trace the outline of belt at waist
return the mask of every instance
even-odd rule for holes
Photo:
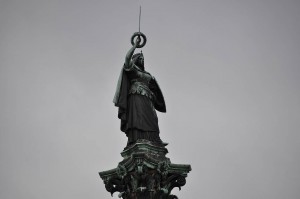
[[[141,79],[143,78],[139,79],[132,79],[131,82],[132,84],[136,82],[142,83],[147,85],[148,87],[149,82],[145,79]]]

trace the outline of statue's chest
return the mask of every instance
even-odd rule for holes
[[[136,71],[135,79],[137,79],[139,81],[149,84],[150,81],[152,77],[149,73],[138,71]]]
[[[149,85],[149,83],[152,78],[151,74],[147,72],[138,70],[133,70],[135,71],[132,71],[130,75],[129,74],[131,82],[141,82],[146,84]]]

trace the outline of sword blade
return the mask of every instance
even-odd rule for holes
[[[139,19],[139,34],[140,32],[140,27],[141,15],[141,6],[140,6]]]

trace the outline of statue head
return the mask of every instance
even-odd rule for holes
[[[132,57],[133,63],[137,66],[142,70],[144,70],[144,57],[142,52],[140,53],[134,54]]]

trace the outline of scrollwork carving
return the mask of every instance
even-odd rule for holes
[[[125,191],[125,186],[124,181],[119,179],[114,178],[110,178],[112,179],[109,179],[105,185],[106,190],[111,193],[112,196],[114,192],[121,192]]]
[[[119,177],[122,179],[127,175],[127,171],[126,167],[121,164],[119,164],[116,171]]]
[[[168,174],[169,166],[170,168],[170,163],[167,161],[162,161],[158,163],[157,170],[162,176],[164,179],[165,179]]]
[[[112,194],[119,191],[119,197],[123,199],[178,199],[178,197],[170,193],[176,187],[180,188],[185,185],[187,175],[190,170],[190,166],[188,165],[171,164],[170,159],[164,156],[148,156],[149,151],[143,151],[139,149],[148,148],[141,144],[136,146],[136,150],[131,151],[122,162],[118,163],[118,168],[99,173],[105,184],[106,190]],[[162,149],[156,148],[152,149],[156,153]]]

